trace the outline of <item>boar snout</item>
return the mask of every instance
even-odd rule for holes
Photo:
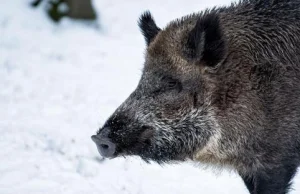
[[[91,137],[92,139],[96,144],[98,150],[101,156],[106,157],[113,157],[116,151],[116,144],[112,142],[112,141],[108,136],[108,134],[110,130],[107,126],[106,128],[103,128],[100,133]]]

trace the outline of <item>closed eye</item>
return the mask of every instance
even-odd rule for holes
[[[172,89],[176,88],[179,84],[179,83],[180,82],[174,80],[170,81],[167,83],[167,87],[168,89]]]
[[[171,77],[167,76],[165,76],[161,78],[161,80],[160,87],[153,91],[153,95],[156,96],[156,95],[170,91],[174,91],[181,92],[182,88],[182,85],[180,81]]]
[[[162,82],[163,80],[164,85],[166,90],[171,90],[175,89],[179,91],[179,93],[182,89],[182,86],[179,80],[171,78],[172,77],[163,77]]]

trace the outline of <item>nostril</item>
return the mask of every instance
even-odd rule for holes
[[[104,144],[100,144],[100,146],[104,149],[108,149],[110,147],[108,145]]]

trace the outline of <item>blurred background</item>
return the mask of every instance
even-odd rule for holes
[[[0,190],[0,194],[33,194],[37,193],[74,194],[155,194],[197,194],[201,193],[218,194],[246,194],[247,191],[239,177],[234,174],[225,171],[221,173],[203,169],[200,165],[186,163],[182,164],[160,166],[156,164],[146,164],[138,158],[120,158],[112,160],[105,160],[99,156],[96,147],[90,138],[116,108],[135,88],[140,78],[145,47],[144,40],[137,25],[137,19],[144,10],[151,11],[159,27],[163,27],[173,19],[217,5],[228,5],[231,0],[164,0],[8,0],[0,0]],[[295,180],[294,188],[300,191],[300,179],[299,174]]]

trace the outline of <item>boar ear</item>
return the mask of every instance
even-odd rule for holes
[[[210,14],[205,14],[197,21],[195,26],[190,32],[188,36],[187,46],[189,51],[188,56],[194,60],[202,62],[208,66],[212,67],[218,64],[224,58],[225,52],[225,42],[223,38],[223,34],[220,27],[219,18],[216,13],[208,13]]]
[[[155,37],[161,29],[157,27],[157,26],[150,12],[148,10],[141,15],[139,19],[138,24],[142,33],[144,36],[147,45],[147,47],[150,43]]]

